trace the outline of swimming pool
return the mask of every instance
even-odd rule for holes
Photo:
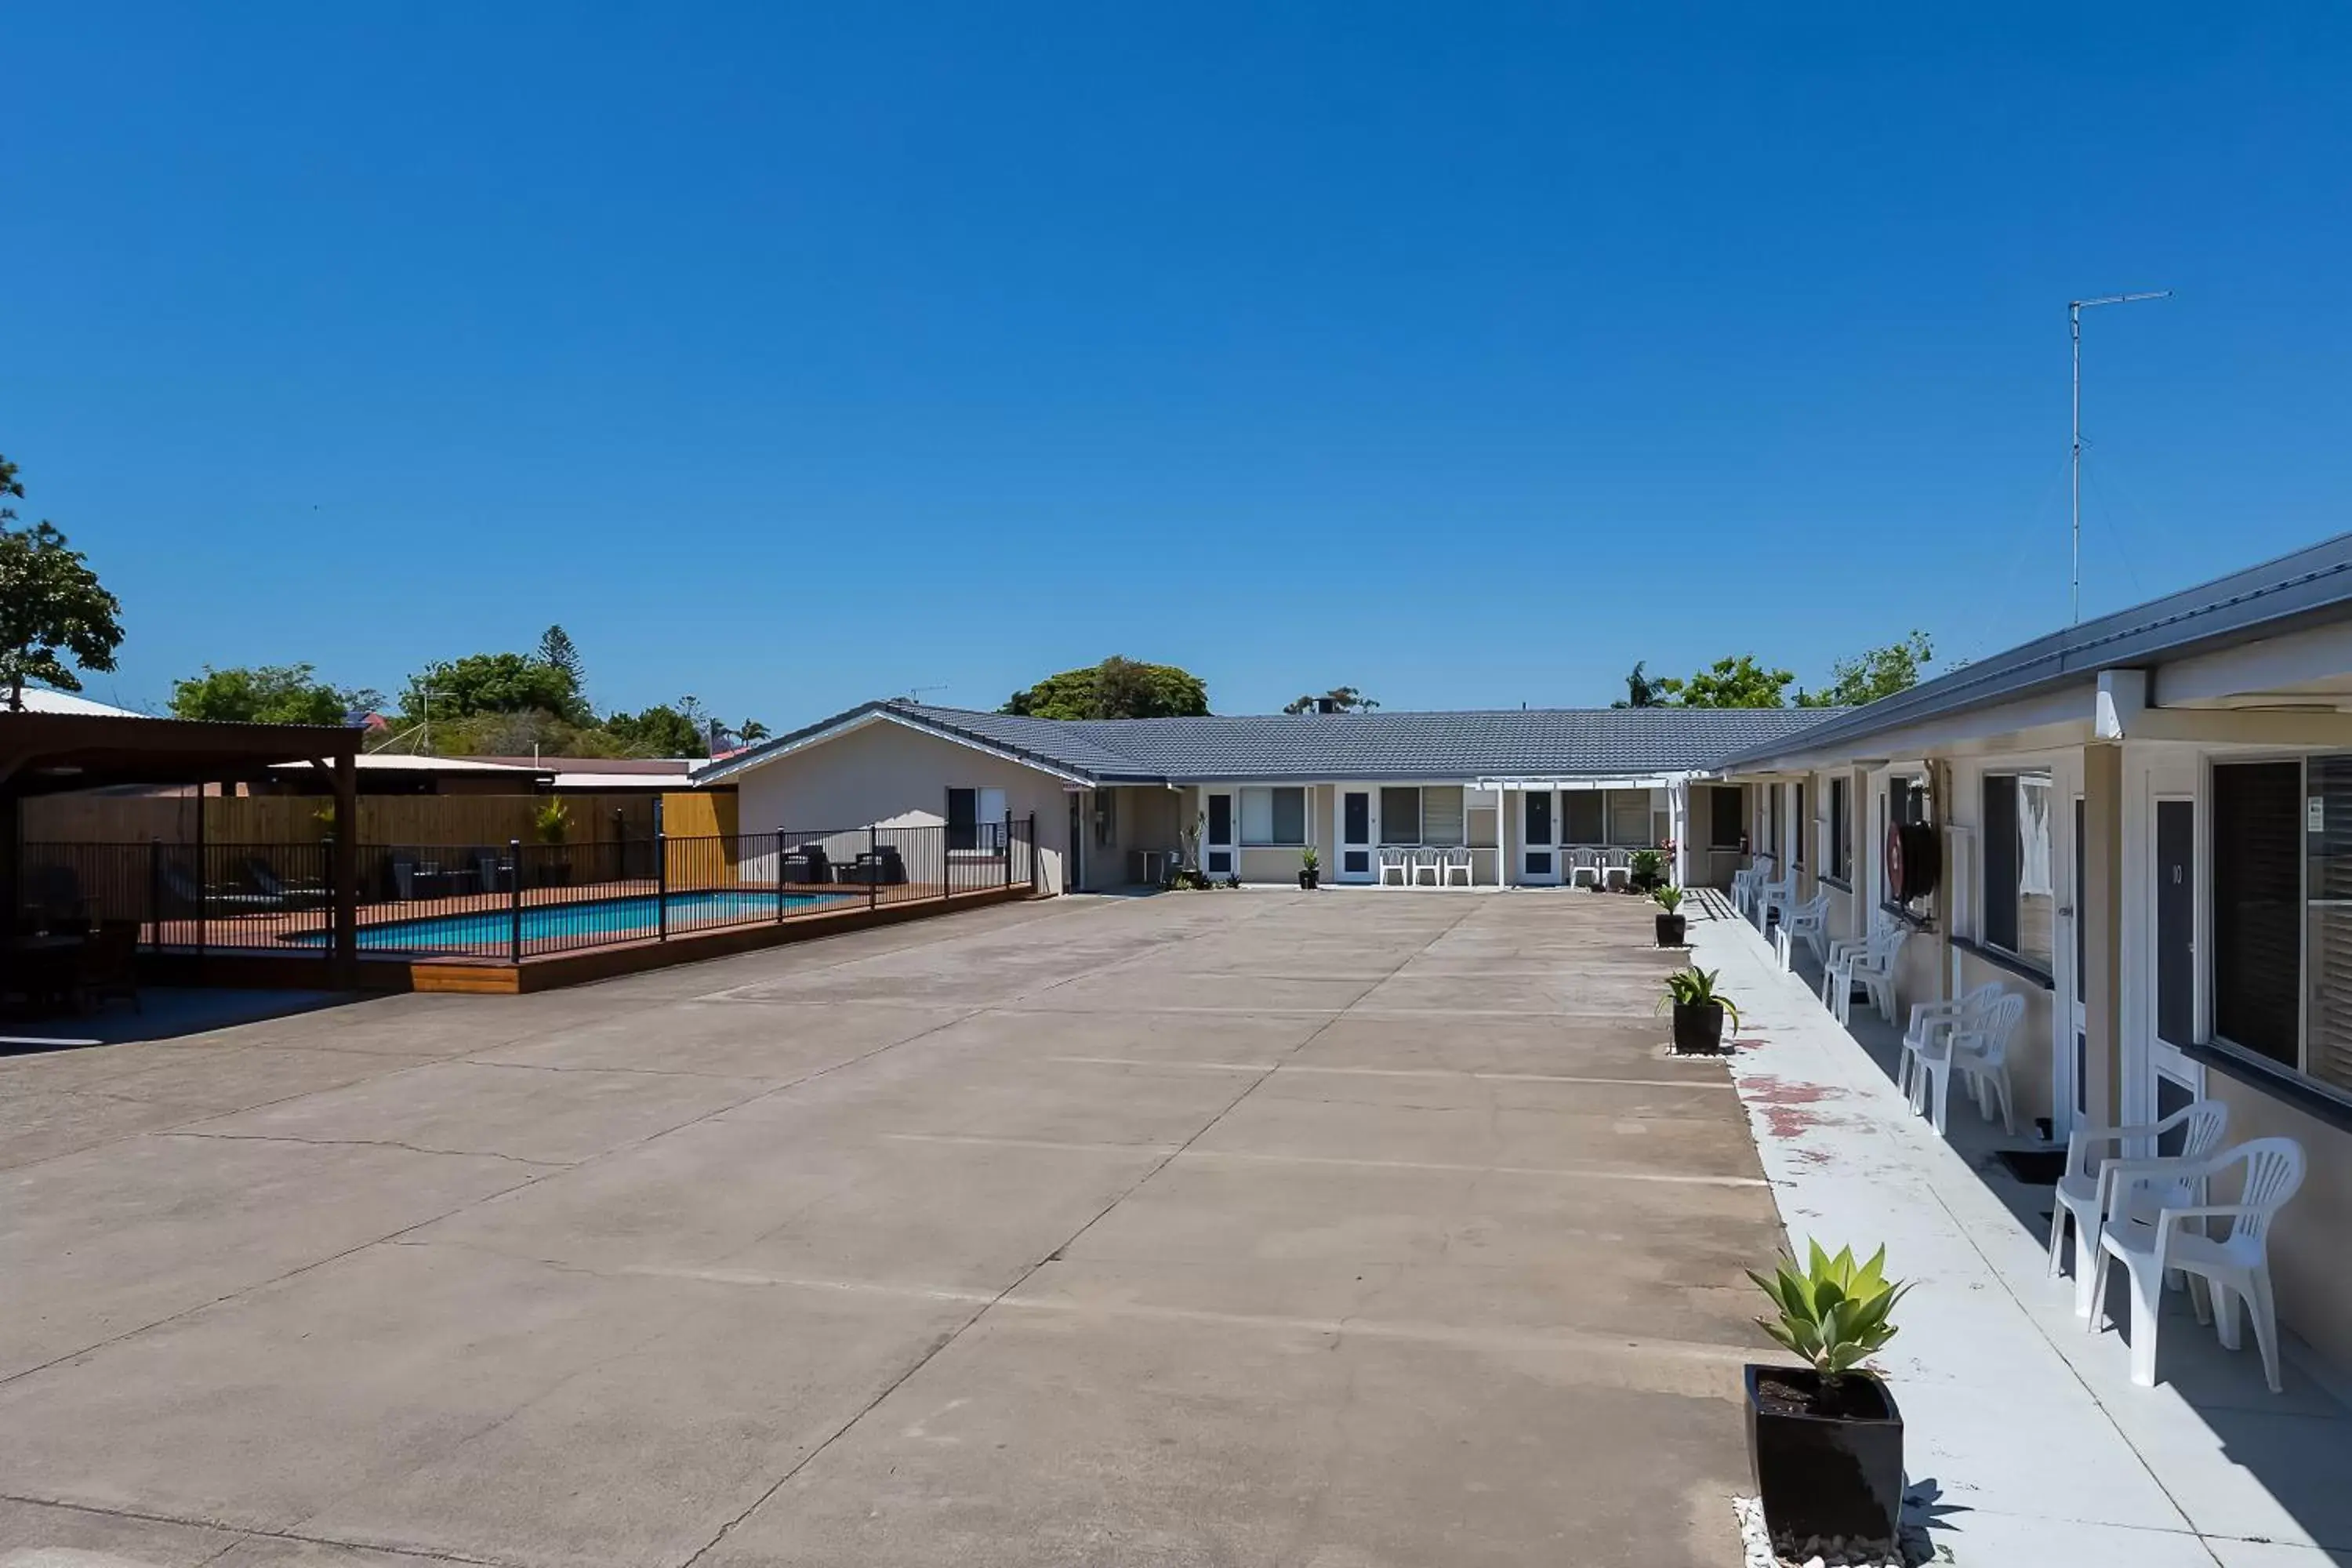
[[[524,947],[551,942],[586,946],[654,937],[662,925],[655,895],[637,896],[525,906],[520,913]],[[362,924],[357,934],[361,951],[382,951],[505,953],[513,937],[513,913],[509,909],[495,908],[463,914]],[[673,932],[778,919],[780,895],[772,890],[718,889],[674,892],[667,897],[669,931]],[[782,913],[865,900],[840,894],[782,894]],[[310,931],[287,936],[288,942],[318,948],[331,939],[326,931]]]

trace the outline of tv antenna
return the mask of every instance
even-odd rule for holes
[[[2169,289],[2123,293],[2068,301],[2073,370],[2072,384],[2073,432],[2070,462],[2072,531],[2072,624],[2080,625],[2081,616],[2080,510],[2082,437],[2080,420],[2081,389],[2081,315],[2085,309],[2167,299],[2172,292]]]

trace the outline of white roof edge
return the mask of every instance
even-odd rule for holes
[[[510,764],[405,753],[362,752],[354,760],[361,770],[418,771],[535,775],[559,771],[551,765]],[[309,768],[315,764],[305,758],[272,765],[284,768]]]

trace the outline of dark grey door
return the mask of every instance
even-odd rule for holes
[[[1370,795],[1368,791],[1351,790],[1342,794],[1342,876],[1348,878],[1369,878],[1371,874],[1371,837]]]
[[[2158,1037],[2177,1047],[2194,1041],[2195,908],[2194,810],[2192,802],[2167,800],[2157,804],[2156,922],[2157,926],[2157,1030]]]

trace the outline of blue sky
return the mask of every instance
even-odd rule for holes
[[[1637,657],[1663,673],[1749,650],[1819,681],[1833,658],[1923,626],[1948,653],[1983,655],[2065,619],[2066,299],[2170,286],[2172,300],[2098,313],[2088,323],[2085,610],[2113,608],[2352,528],[2352,13],[2335,4],[2121,8],[1385,7],[619,6],[564,5],[19,7],[10,18],[0,163],[0,451],[123,598],[131,640],[90,691],[147,707],[198,665],[307,660],[338,681],[390,688],[430,658],[528,645],[560,620],[586,652],[596,701],[632,708],[691,690],[722,714],[788,724],[893,691],[985,707],[1034,677],[1116,651],[1194,668],[1226,712],[1350,682],[1395,707],[1603,703]]]

